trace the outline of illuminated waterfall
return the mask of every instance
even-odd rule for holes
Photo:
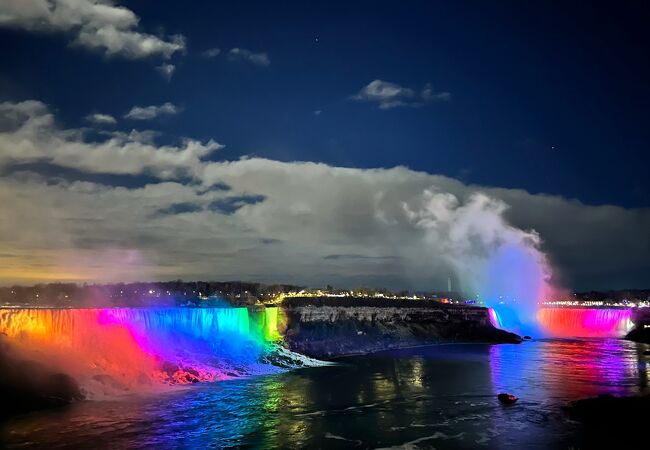
[[[278,308],[251,310],[244,308],[193,308],[123,309],[0,309],[0,329],[14,349],[26,359],[32,359],[72,375],[90,392],[117,390],[125,391],[163,384],[181,384],[199,381],[217,381],[243,375],[274,372],[281,369],[267,363],[268,355],[274,347],[272,343],[280,337],[277,329]]]
[[[544,308],[539,311],[537,316],[540,324],[549,335],[561,337],[620,337],[630,331],[633,326],[631,319],[632,309],[558,308]]]
[[[585,308],[541,308],[537,314],[538,329],[542,336],[563,337],[621,337],[628,333],[634,326],[631,309],[607,309]],[[504,328],[503,313],[508,314],[508,310],[488,308],[490,322],[497,328]]]
[[[533,335],[537,337],[544,334],[537,321],[538,305],[539,300],[545,297],[550,290],[547,280],[548,268],[542,254],[535,248],[519,245],[505,245],[492,255],[488,262],[479,287],[480,297],[491,310],[490,318],[494,326],[523,335]]]

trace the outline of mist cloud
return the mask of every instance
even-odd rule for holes
[[[491,275],[493,261],[508,263],[515,257],[523,268],[536,263],[542,277],[552,276],[576,288],[641,287],[650,271],[650,210],[590,205],[554,196],[536,195],[520,190],[469,185],[454,179],[398,167],[386,169],[355,169],[310,162],[283,162],[260,158],[245,158],[234,161],[210,161],[207,156],[222,145],[188,139],[178,146],[160,145],[138,133],[107,133],[105,141],[88,141],[81,129],[60,129],[46,105],[35,101],[0,104],[0,171],[0,239],[4,253],[0,261],[0,283],[40,281],[48,275],[71,280],[246,279],[307,284],[371,285],[395,288],[444,289],[448,275],[467,290]],[[137,188],[52,176],[23,164],[34,161],[88,173],[154,175],[159,179]],[[551,265],[556,269],[552,274],[544,272]]]

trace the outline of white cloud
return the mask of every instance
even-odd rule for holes
[[[161,74],[165,79],[169,81],[173,75],[175,71],[175,65],[166,63],[164,63],[161,65],[156,67],[156,68]]]
[[[228,53],[230,59],[232,60],[245,61],[255,65],[265,67],[270,65],[270,59],[266,53],[255,53],[249,50],[240,48],[232,48]]]
[[[445,91],[439,92],[434,92],[430,84],[427,84],[424,89],[419,93],[423,101],[427,102],[428,101],[451,101],[451,94]]]
[[[99,125],[113,125],[117,123],[116,119],[112,116],[107,114],[97,113],[87,115],[85,119],[89,122]]]
[[[215,47],[216,48],[211,48],[206,50],[202,52],[202,56],[209,59],[217,57],[221,52],[221,50],[220,49]]]
[[[100,51],[109,56],[115,55],[133,59],[142,58],[154,55],[169,58],[176,52],[184,52],[186,47],[185,38],[179,34],[165,38],[138,31],[139,18],[129,9],[123,6],[117,6],[113,0],[3,0],[0,4],[0,26],[47,33],[64,32],[73,36],[73,44],[92,50]]]
[[[155,145],[151,133],[134,131],[130,133],[113,132],[107,134],[108,138],[102,141],[86,141],[83,130],[75,129],[59,129],[55,124],[53,116],[45,104],[34,100],[17,103],[0,103],[0,128],[6,131],[0,132],[0,167],[12,164],[42,162],[93,173],[128,174],[133,175],[148,173],[166,179],[172,179],[182,176],[199,177],[203,166],[202,158],[223,146],[213,141],[204,143],[190,139],[183,139],[181,145]]]
[[[158,145],[148,132],[108,133],[105,142],[86,141],[82,129],[60,129],[46,105],[35,100],[18,103],[0,103],[0,180],[0,239],[4,256],[0,261],[0,282],[37,281],[49,274],[66,274],[72,279],[251,279],[316,284],[369,285],[426,289],[445,288],[448,274],[455,274],[467,289],[490,274],[492,259],[515,247],[518,263],[507,262],[494,280],[519,282],[529,276],[542,277],[546,253],[560,274],[575,286],[599,288],[641,284],[650,269],[650,209],[628,209],[612,206],[591,206],[556,196],[536,195],[520,190],[468,185],[454,179],[398,167],[387,169],[354,169],[309,162],[281,162],[257,157],[232,161],[208,161],[207,156],[221,145],[186,139],[180,146]],[[153,175],[165,180],[134,188],[49,175],[24,166],[31,161],[60,166],[90,174]],[[122,259],[137,253],[138,267],[123,271]],[[215,187],[225,184],[230,190]]]
[[[419,91],[404,87],[397,84],[376,79],[363,88],[355,95],[351,97],[354,100],[378,103],[380,109],[389,109],[402,106],[418,107],[432,101],[447,101],[451,99],[451,94],[447,92],[434,92],[428,83],[423,90]]]
[[[134,106],[129,112],[124,115],[125,118],[135,120],[150,120],[163,115],[174,115],[181,111],[177,106],[169,102],[167,102],[159,106],[153,105],[144,107],[138,106]]]

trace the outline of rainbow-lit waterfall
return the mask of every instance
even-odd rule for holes
[[[255,310],[244,308],[193,308],[123,309],[0,309],[0,331],[14,350],[26,359],[33,360],[69,374],[79,381],[88,393],[107,393],[112,390],[132,391],[147,386],[153,387],[165,384],[181,384],[199,381],[217,381],[243,375],[274,372],[282,369],[268,363],[270,353],[275,350],[274,342],[279,339],[278,326],[278,308],[266,308]]]

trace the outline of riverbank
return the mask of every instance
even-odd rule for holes
[[[636,326],[626,335],[626,339],[637,342],[650,344],[650,308],[637,308],[634,312],[632,319]]]
[[[650,417],[650,395],[638,396],[628,396],[618,397],[610,395],[601,395],[597,397],[583,399],[572,402],[566,410],[571,417],[579,421],[589,425],[597,426],[617,424],[624,424],[628,426],[637,425],[646,425],[648,417]]]
[[[626,339],[637,342],[642,343],[650,344],[650,328],[646,328],[643,326],[637,326],[626,335]]]
[[[621,448],[636,449],[647,448],[646,435],[647,421],[650,416],[650,395],[632,396],[624,396],[600,395],[600,396],[578,400],[571,403],[565,410],[570,418],[581,423],[584,428],[582,432],[585,437],[584,442],[585,448]]]

